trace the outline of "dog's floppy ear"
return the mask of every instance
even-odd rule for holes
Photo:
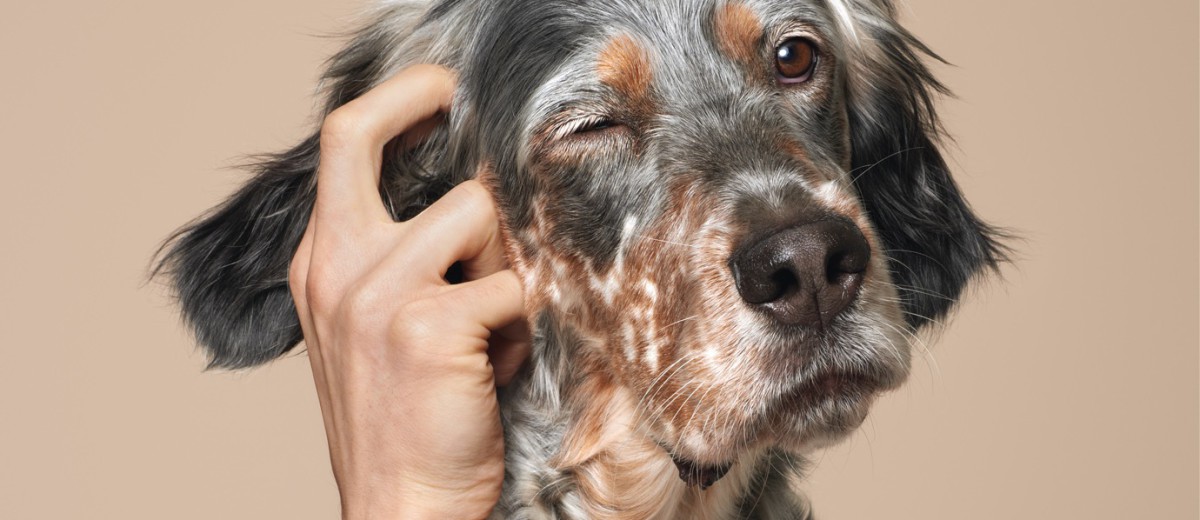
[[[913,329],[937,320],[951,308],[970,279],[982,270],[993,269],[1006,258],[1006,250],[1000,241],[1004,234],[981,221],[970,208],[957,187],[940,152],[941,130],[934,107],[934,96],[948,93],[922,61],[922,56],[941,60],[896,21],[894,8],[887,0],[865,0],[851,3],[855,19],[847,81],[852,154],[852,174],[855,185],[888,253],[893,280],[899,288],[907,321]]]
[[[303,338],[299,321],[288,287],[288,267],[305,229],[315,198],[314,174],[318,159],[317,139],[314,135],[291,150],[265,158],[254,166],[255,177],[222,205],[175,233],[163,248],[154,273],[168,275],[185,321],[193,330],[199,343],[207,349],[211,367],[238,368],[260,364],[287,352]]]
[[[293,148],[281,153],[264,156],[250,167],[255,177],[221,205],[175,233],[161,248],[152,276],[167,275],[185,320],[209,355],[211,368],[241,368],[263,363],[290,351],[303,337],[288,285],[288,268],[304,232],[315,201],[315,174],[319,160],[319,133],[315,133]],[[438,30],[422,5],[396,2],[372,14],[373,23],[357,33],[347,47],[332,58],[324,78],[327,113],[358,96],[406,64],[418,61],[445,63],[430,51]],[[381,193],[395,219],[408,218],[449,189],[449,183],[427,166],[441,155],[447,132],[442,128],[417,150],[403,150],[394,143],[386,147],[382,169]],[[449,47],[441,44],[437,48],[444,53]]]

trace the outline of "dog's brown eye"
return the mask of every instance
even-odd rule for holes
[[[776,69],[780,80],[785,83],[800,83],[810,79],[817,62],[817,50],[814,43],[806,38],[794,37],[786,40],[775,49]]]

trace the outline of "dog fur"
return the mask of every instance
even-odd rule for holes
[[[908,374],[910,338],[949,311],[971,278],[1005,260],[999,232],[978,220],[962,197],[942,158],[934,98],[945,91],[921,59],[938,58],[899,24],[891,0],[443,0],[382,2],[330,63],[323,82],[325,115],[412,63],[436,63],[459,71],[460,84],[449,120],[416,150],[386,147],[380,192],[396,220],[409,219],[461,181],[479,177],[497,200],[510,263],[522,278],[536,345],[526,368],[501,394],[506,440],[506,482],[494,518],[810,518],[811,511],[799,488],[807,452],[844,438],[860,424],[876,394],[898,386]],[[288,268],[314,204],[319,133],[293,148],[261,160],[250,182],[223,204],[178,232],[165,246],[156,271],[170,276],[186,321],[211,356],[211,367],[244,368],[267,362],[291,350],[303,339],[287,283]],[[852,224],[866,238],[872,253],[853,304],[818,327],[781,326],[740,298],[729,264],[739,251],[781,229],[830,216]],[[780,82],[771,66],[772,48],[791,36],[814,42],[819,55],[812,77],[797,85]]]

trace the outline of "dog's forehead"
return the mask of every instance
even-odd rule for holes
[[[653,83],[660,92],[682,96],[706,85],[734,85],[739,74],[736,61],[762,49],[762,40],[795,23],[832,32],[838,24],[843,0],[588,0],[580,1],[500,0],[490,12],[466,62],[468,86],[480,104],[482,119],[502,124],[511,121],[536,92],[543,102],[548,92],[565,96],[592,91],[599,80],[595,61],[607,58],[626,59],[634,52],[644,56],[653,71]]]

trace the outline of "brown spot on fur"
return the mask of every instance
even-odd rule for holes
[[[597,72],[601,82],[613,88],[628,98],[636,100],[644,99],[648,96],[652,77],[652,73],[649,58],[644,48],[628,35],[621,35],[612,39],[600,53],[597,66]]]
[[[785,154],[799,162],[802,166],[801,171],[807,181],[815,185],[831,179],[823,169],[816,166],[812,161],[806,149],[797,141],[788,136],[781,136],[778,140],[778,147],[783,150]]]
[[[485,162],[478,165],[476,169],[475,179],[496,199],[502,192],[500,188],[500,182],[495,173],[494,167],[491,162]],[[516,248],[506,219],[499,219],[499,230],[501,234],[502,243],[505,248],[506,260],[512,265],[513,262],[520,260],[519,252]]]
[[[630,395],[608,383],[600,383],[594,378],[581,386],[580,404],[589,407],[582,420],[569,431],[563,448],[554,462],[557,468],[572,475],[587,517],[599,520],[620,520],[650,518],[680,518],[678,506],[687,490],[674,473],[674,466],[665,452],[637,430],[632,421],[638,417]],[[602,392],[593,398],[592,390]]]
[[[740,2],[731,2],[717,9],[714,18],[714,30],[719,49],[730,58],[743,63],[748,63],[752,61],[757,53],[762,32],[762,27],[758,18],[749,7]]]
[[[788,137],[784,137],[779,140],[779,147],[785,151],[789,156],[807,164],[809,160],[807,151],[795,140]]]
[[[561,469],[580,465],[597,456],[606,445],[604,441],[605,427],[612,419],[609,410],[615,389],[611,382],[599,377],[591,377],[581,385],[580,394],[587,396],[589,402],[580,404],[583,409],[564,436],[563,443],[559,451],[551,461],[552,466]]]

